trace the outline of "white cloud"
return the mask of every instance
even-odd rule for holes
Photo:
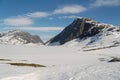
[[[3,29],[16,29],[25,30],[38,31],[45,31],[43,32],[50,31],[60,31],[64,29],[64,27],[6,27]]]
[[[26,17],[10,17],[12,18],[7,18],[3,20],[3,24],[5,25],[14,26],[23,26],[32,24],[34,22],[32,20]]]
[[[31,18],[41,18],[48,17],[49,20],[53,20],[54,18],[50,16],[53,16],[57,14],[74,14],[82,12],[86,10],[86,8],[80,5],[66,5],[68,6],[64,6],[60,8],[58,8],[50,12],[38,12],[40,11],[37,12],[29,13],[22,15],[18,16],[10,17],[7,18],[2,20],[1,22],[0,20],[0,25],[4,25],[15,26],[28,26],[29,24],[29,27],[32,23],[33,25],[33,19]],[[76,16],[66,16],[62,17],[59,17],[59,19],[68,18],[76,18]]]
[[[73,14],[82,12],[86,10],[86,8],[82,6],[78,5],[70,5],[68,6],[64,6],[60,8],[54,10],[53,14],[67,14],[68,13]]]
[[[81,18],[81,17],[73,15],[69,15],[71,16],[61,16],[57,18],[59,19],[70,19]]]
[[[107,6],[120,6],[120,0],[97,0],[89,6],[94,7]]]
[[[55,11],[49,12],[35,12],[26,14],[26,16],[36,18],[41,18],[51,16],[57,14],[68,14],[66,13],[70,14],[74,14],[82,12],[86,10],[86,8],[82,6],[78,5],[71,5],[67,6],[64,6],[60,8],[53,10]]]
[[[35,12],[27,14],[28,17],[39,18],[41,18],[46,17],[52,15],[50,13],[44,12]]]

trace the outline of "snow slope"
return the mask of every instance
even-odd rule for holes
[[[89,49],[100,48],[109,47],[114,46],[112,47],[120,46],[120,31],[115,31],[120,29],[116,27],[110,27],[110,28],[107,28],[105,29],[101,32],[95,35],[96,36],[89,37],[85,39],[80,39],[78,38],[70,41],[64,44],[64,46],[77,46],[82,48],[83,49]],[[112,28],[112,30],[109,31],[109,29],[111,29]]]
[[[9,59],[12,61],[0,61],[0,80],[118,80],[120,79],[119,74],[120,76],[120,66],[119,62],[107,62],[113,58],[111,57],[120,57],[120,49],[119,51],[120,46],[115,47],[91,51],[85,51],[83,50],[79,47],[74,44],[76,46],[69,46],[65,45],[61,46],[46,46],[40,45],[42,46],[31,45],[27,46],[29,45],[0,45],[0,58],[3,59]],[[19,66],[15,66],[7,64],[5,64],[10,62],[25,63],[34,63],[44,65],[47,67],[40,67],[34,68],[36,67],[32,67],[24,66],[26,67]]]

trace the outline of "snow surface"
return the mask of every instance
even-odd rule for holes
[[[120,80],[120,63],[118,62],[107,62],[113,58],[111,57],[120,57],[120,46],[115,47],[111,48],[104,49],[92,51],[83,51],[79,45],[77,45],[78,41],[76,40],[78,39],[74,40],[61,46],[47,46],[39,45],[41,46],[33,45],[0,45],[0,59],[9,59],[12,61],[0,61],[0,80]],[[27,67],[15,66],[7,64],[5,64],[10,62],[15,62],[20,63],[18,62],[27,63],[34,63],[39,64],[47,66],[45,67],[36,67],[38,68],[32,67]],[[84,45],[85,42],[81,43],[81,45]]]

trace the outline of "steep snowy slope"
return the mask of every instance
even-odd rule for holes
[[[118,27],[113,26],[113,25],[101,23],[98,22],[88,18],[79,18],[75,20],[74,19],[73,23],[68,26],[59,34],[53,38],[49,41],[49,45],[60,44],[60,45],[62,44],[71,45],[75,44],[78,45],[78,43],[80,47],[87,47],[91,46],[94,47],[92,46],[96,47],[95,46],[99,47],[99,46],[103,47],[108,46],[118,46],[120,42],[120,28]]]
[[[43,44],[42,40],[38,37],[40,36],[34,35],[29,34],[31,33],[21,31],[19,30],[13,30],[11,31],[0,33],[0,44],[12,44],[16,45],[17,44],[23,44],[34,43],[38,43]]]
[[[84,50],[92,50],[93,48],[93,50],[97,49],[95,50],[108,48],[120,46],[120,29],[116,27],[108,27],[110,28],[105,28],[105,29],[94,36],[85,38],[86,39],[78,39],[80,38],[74,39],[64,44],[64,46],[78,46],[82,48]]]

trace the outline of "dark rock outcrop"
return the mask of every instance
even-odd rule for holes
[[[98,23],[88,18],[83,18],[79,19],[79,18],[75,20],[71,23],[73,24],[71,24],[65,28],[62,32],[53,38],[49,41],[47,42],[51,43],[58,42],[61,44],[63,44],[67,42],[76,38],[80,38],[81,39],[93,36],[100,32],[104,27],[105,29],[105,26],[103,26],[97,27],[96,23]]]
[[[112,59],[107,62],[120,62],[120,58],[114,57]]]

